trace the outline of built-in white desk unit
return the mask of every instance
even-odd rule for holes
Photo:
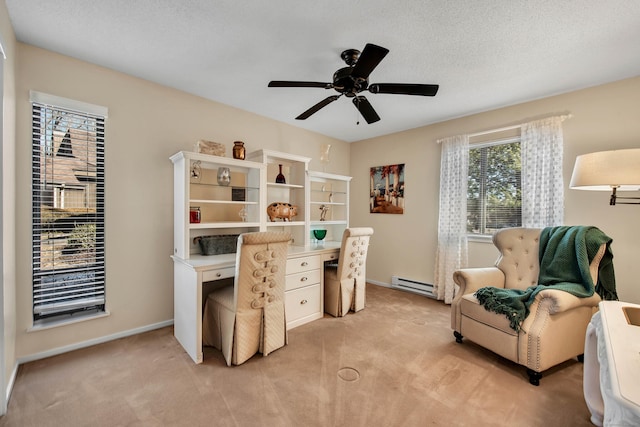
[[[583,383],[585,400],[590,411],[592,423],[598,426],[640,426],[640,305],[615,301],[604,301],[599,304],[599,311],[593,317],[587,329],[584,358],[584,379]]]
[[[217,235],[236,235],[247,232],[264,231],[282,231],[292,234],[287,263],[285,299],[285,306],[288,330],[322,317],[324,310],[323,298],[324,262],[338,259],[343,230],[348,227],[350,177],[307,170],[310,158],[267,150],[260,150],[248,155],[246,160],[182,151],[171,157],[174,167],[174,325],[174,335],[197,364],[202,362],[202,313],[207,294],[215,288],[234,283],[236,253],[204,255],[198,244],[198,237]],[[272,220],[267,216],[267,206],[273,203],[287,203],[297,206],[297,215],[285,221],[279,218]],[[316,242],[311,232],[318,228],[328,230],[323,242]],[[280,172],[285,176],[286,182],[276,182],[276,177]]]
[[[218,286],[232,283],[235,273],[236,253],[208,256],[193,256],[189,260],[174,256],[174,328],[174,335],[194,361],[199,364],[203,361],[202,338],[202,325],[204,301],[208,292]],[[324,310],[323,293],[323,262],[338,259],[340,246],[335,242],[328,242],[323,245],[297,246],[289,246],[285,294],[285,310],[288,329],[322,318]],[[226,278],[231,282],[224,282]]]

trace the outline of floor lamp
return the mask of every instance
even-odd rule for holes
[[[596,152],[577,156],[570,184],[571,189],[599,191],[612,191],[609,205],[624,204],[640,204],[640,197],[624,197],[616,195],[618,191],[640,191],[640,148],[626,149]]]

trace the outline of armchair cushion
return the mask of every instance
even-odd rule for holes
[[[517,333],[510,325],[509,319],[504,316],[497,316],[492,312],[487,310],[482,306],[477,298],[472,294],[465,294],[460,301],[461,310],[465,313],[465,315],[483,324],[490,326],[503,332],[512,335],[517,336]]]

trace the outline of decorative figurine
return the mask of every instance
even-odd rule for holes
[[[243,207],[239,212],[238,214],[242,221],[242,222],[246,222],[247,220],[248,215],[247,211],[245,207]]]
[[[321,205],[319,209],[321,210],[320,221],[325,221],[326,219],[326,215],[328,211],[330,208],[327,206],[323,204],[324,205]]]
[[[267,207],[267,213],[270,221],[273,222],[278,218],[282,219],[285,222],[290,222],[297,214],[297,206],[293,205],[289,203],[281,202],[274,202]]]
[[[201,162],[202,161],[198,160],[192,163],[190,174],[191,180],[194,182],[200,182],[201,176]]]

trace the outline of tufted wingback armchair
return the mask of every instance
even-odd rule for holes
[[[221,350],[228,366],[242,364],[258,352],[266,356],[271,352],[287,344],[284,298],[286,261],[290,234],[277,232],[257,232],[241,234],[238,238],[234,284],[210,293],[206,301],[203,323],[203,343]]]
[[[344,231],[342,241],[339,261],[337,265],[329,265],[325,268],[324,285],[324,304],[325,312],[335,317],[341,317],[345,315],[351,310],[355,312],[362,310],[365,306],[366,268],[366,259],[370,237],[373,233],[373,229],[369,227],[348,228]]]
[[[584,351],[585,333],[595,308],[601,299],[596,292],[591,297],[580,298],[562,290],[546,289],[539,292],[518,332],[511,328],[509,321],[505,315],[486,310],[473,294],[480,288],[489,286],[524,290],[538,284],[539,267],[539,244],[541,229],[523,228],[509,228],[497,231],[493,236],[493,243],[501,253],[494,267],[461,269],[455,272],[453,279],[460,286],[451,306],[451,325],[457,342],[461,343],[464,337],[516,363],[526,366],[531,384],[538,386],[542,371],[575,357],[581,357]],[[595,284],[598,280],[598,266],[606,250],[604,243],[588,267]]]

